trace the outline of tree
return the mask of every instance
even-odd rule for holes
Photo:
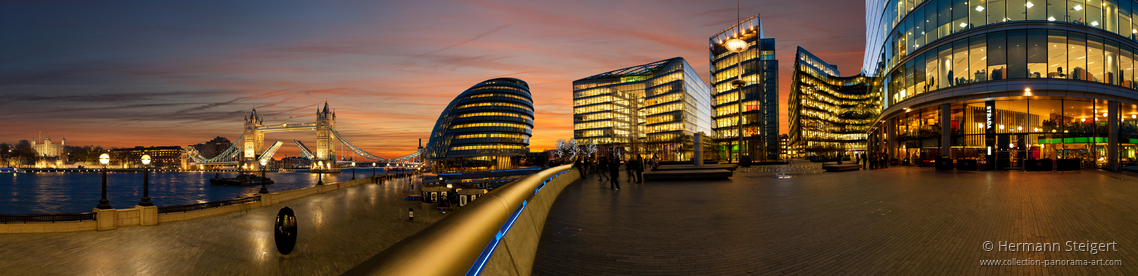
[[[39,155],[31,145],[26,143],[22,143],[9,148],[7,164],[11,164],[14,163],[18,165],[34,165],[39,159]]]

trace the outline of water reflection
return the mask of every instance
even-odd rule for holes
[[[8,195],[0,199],[0,214],[33,214],[89,212],[96,206],[101,195],[101,174],[96,172],[78,173],[49,172],[44,173],[14,174],[0,178],[0,195]],[[259,192],[260,186],[228,187],[209,185],[209,179],[215,176],[216,172],[151,172],[150,181],[150,197],[156,206],[182,205],[252,196]],[[138,203],[142,195],[143,173],[112,173],[107,174],[108,199],[114,208],[130,208]],[[277,173],[269,172],[265,175],[277,183],[266,186],[271,193],[314,186],[319,179],[318,175],[305,172],[289,173]],[[325,185],[352,179],[351,170],[345,170],[344,173],[334,174],[324,173],[323,178]],[[235,177],[236,173],[221,173],[221,177]],[[366,171],[361,169],[357,173],[357,179]]]

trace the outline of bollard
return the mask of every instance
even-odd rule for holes
[[[288,255],[295,247],[297,236],[297,223],[295,215],[292,209],[286,206],[279,211],[276,219],[275,228],[275,243],[278,250],[282,255]]]
[[[413,208],[409,208],[409,221],[413,221],[414,219],[414,215]]]

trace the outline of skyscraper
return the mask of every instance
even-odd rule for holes
[[[654,156],[666,161],[686,161],[692,158],[694,133],[701,132],[708,136],[711,132],[710,90],[691,66],[682,58],[678,57],[611,71],[573,81],[574,97],[574,137],[581,144],[596,143],[602,150]]]
[[[867,135],[881,108],[881,97],[877,90],[869,89],[873,79],[860,74],[848,77],[841,77],[837,68],[805,50],[799,47],[796,54],[788,104],[789,142],[791,147],[804,150],[807,156],[827,156],[835,159],[840,152],[848,156],[866,151]]]
[[[778,158],[778,63],[775,57],[775,39],[764,37],[759,15],[741,21],[709,38],[709,53],[711,77],[714,137],[719,146],[718,152],[728,160],[740,160],[740,151],[753,160],[772,160]],[[741,50],[737,53],[728,48],[728,42],[740,41]],[[741,140],[743,147],[738,147]]]

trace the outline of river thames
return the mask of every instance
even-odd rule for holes
[[[101,173],[96,172],[78,173],[48,172],[46,173],[25,173],[0,175],[0,214],[37,214],[90,212],[97,204],[101,196]],[[150,172],[149,195],[155,206],[168,206],[200,203],[253,196],[260,190],[260,186],[227,187],[210,185],[209,180],[218,172]],[[108,172],[107,177],[107,197],[114,208],[130,208],[137,205],[143,194],[143,174],[139,172]],[[319,179],[318,175],[302,171],[294,173],[266,173],[266,177],[270,178],[276,182],[266,186],[271,193],[314,186]],[[322,174],[325,185],[352,179],[352,174],[350,169],[338,174]],[[357,169],[356,178],[366,178],[372,175],[372,169]],[[221,177],[236,177],[236,172],[222,172]],[[384,170],[380,169],[376,173],[382,174]]]

